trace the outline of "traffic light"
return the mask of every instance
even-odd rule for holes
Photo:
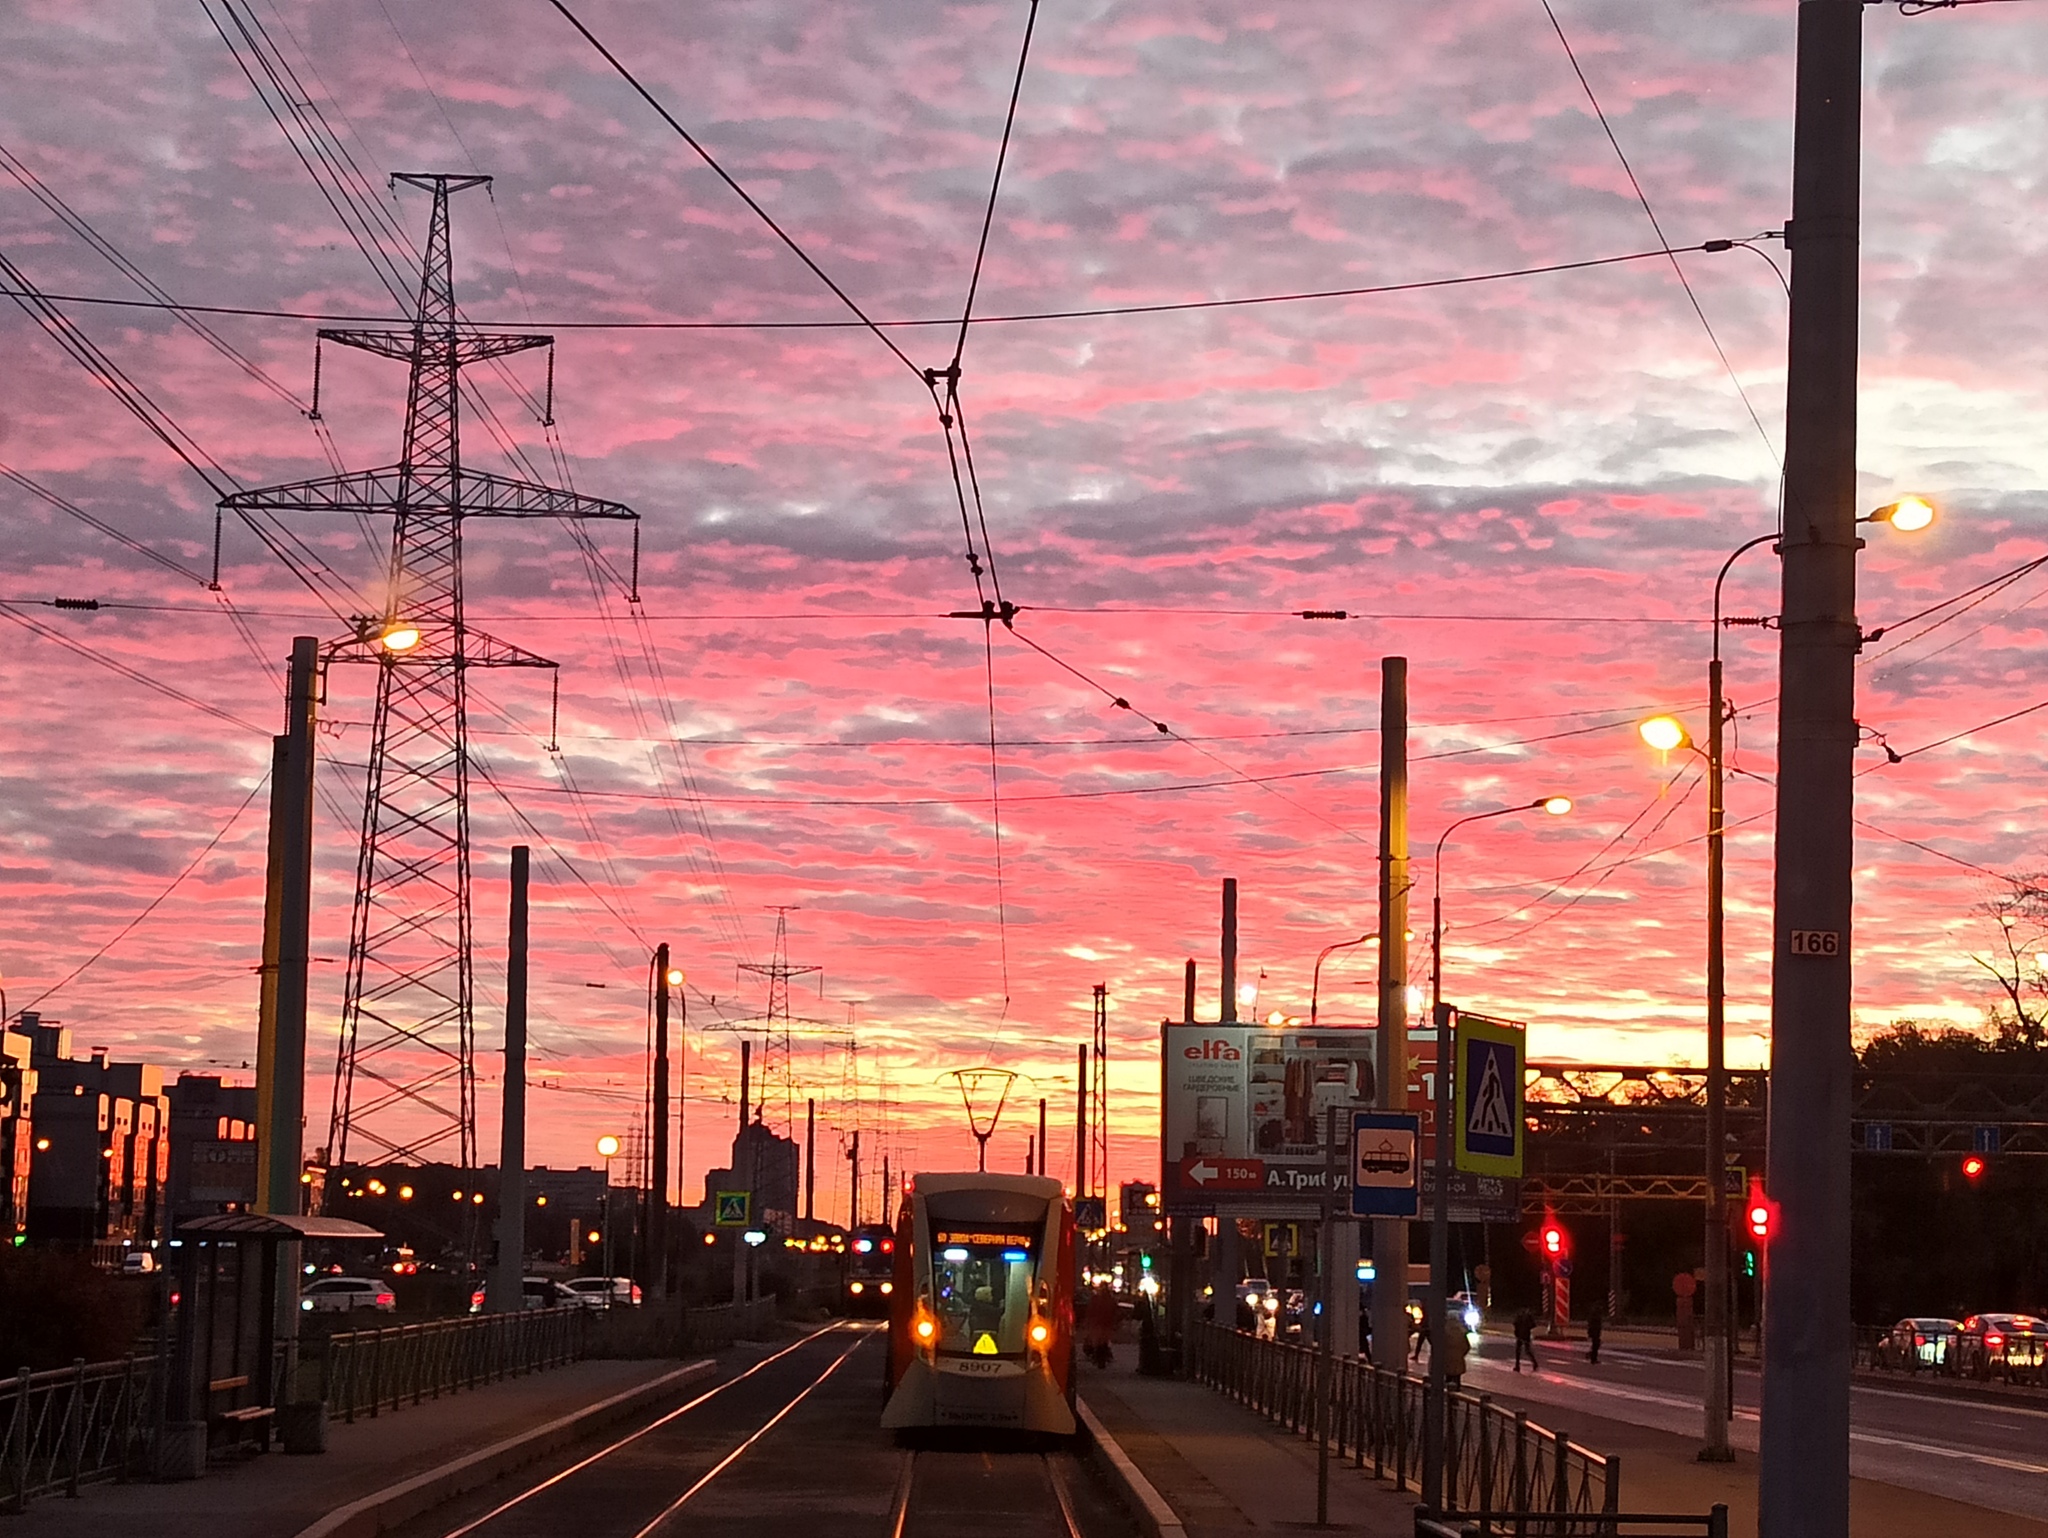
[[[1561,1226],[1553,1220],[1544,1224],[1539,1236],[1539,1252],[1545,1259],[1553,1261],[1564,1257],[1568,1251],[1568,1236]]]
[[[1972,1153],[1964,1158],[1961,1165],[1961,1170],[1966,1180],[1974,1184],[1982,1178],[1988,1166],[1987,1161],[1981,1154]]]
[[[1742,1275],[1748,1279],[1753,1279],[1757,1276],[1758,1264],[1757,1252],[1753,1249],[1745,1249],[1742,1262]]]
[[[1745,1221],[1752,1243],[1759,1246],[1765,1245],[1772,1237],[1776,1226],[1778,1207],[1776,1203],[1769,1200],[1761,1182],[1753,1180],[1750,1185],[1749,1196],[1745,1208]]]

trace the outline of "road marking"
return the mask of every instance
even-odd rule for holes
[[[2027,1474],[2048,1475],[2048,1464],[2028,1462],[1851,1428],[1851,1440],[1889,1448],[1900,1449]],[[1699,1409],[1697,1402],[1643,1390],[1623,1388],[1593,1380],[1547,1372],[1535,1373],[1536,1380],[1562,1387],[1689,1412]],[[1760,1422],[1758,1411],[1739,1407],[1734,1413],[1737,1420]],[[1922,1396],[1897,1395],[1902,1398],[1918,1399]]]

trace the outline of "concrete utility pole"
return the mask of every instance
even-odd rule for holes
[[[1849,1292],[1852,870],[1853,848],[1854,661],[1862,642],[1855,609],[1861,35],[1861,0],[1801,0],[1798,17],[1792,217],[1785,226],[1791,269],[1782,552],[1781,665],[1776,803],[1768,1190],[1782,1211],[1766,1269],[1759,1510],[1761,1538],[1845,1538],[1849,1531],[1849,1395],[1852,1343]]]
[[[1088,1152],[1090,1137],[1089,1102],[1089,1045],[1083,1042],[1077,1049],[1076,1197],[1085,1197],[1091,1194],[1089,1183]]]
[[[1043,1176],[1049,1174],[1049,1145],[1047,1141],[1047,1100],[1042,1096],[1038,1102],[1038,1125],[1036,1139],[1036,1154],[1035,1173]]]
[[[263,985],[260,993],[257,1061],[259,1210],[289,1216],[301,1213],[305,1067],[307,1018],[314,753],[313,746],[319,666],[317,638],[294,637],[287,688],[285,733],[274,740]]]
[[[665,942],[657,947],[654,958],[655,978],[654,1001],[654,1047],[651,1122],[651,1167],[646,1198],[647,1272],[655,1296],[664,1297],[667,1291],[669,1250],[667,1232],[670,1155],[668,1114],[670,1089],[669,1069],[670,950]]]
[[[500,1149],[499,1237],[497,1262],[489,1279],[487,1300],[492,1313],[520,1313],[523,1309],[525,1186],[524,1132],[529,930],[528,925],[529,846],[514,846],[511,851],[511,876],[505,1006],[504,1068]]]
[[[1392,656],[1382,660],[1381,747],[1382,752],[1378,902],[1380,975],[1378,996],[1376,1070],[1378,1105],[1385,1110],[1407,1109],[1407,958],[1408,890],[1407,659]],[[1373,1219],[1374,1282],[1372,1311],[1375,1363],[1398,1372],[1406,1361],[1408,1332],[1407,1291],[1409,1240],[1406,1219]]]
[[[1235,878],[1225,878],[1223,882],[1222,905],[1221,993],[1219,1023],[1232,1025],[1238,1021],[1237,982],[1237,917],[1238,901],[1237,884]]]
[[[805,1153],[804,1219],[807,1224],[815,1220],[814,1208],[815,1192],[815,1098],[806,1098]]]

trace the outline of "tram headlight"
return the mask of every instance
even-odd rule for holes
[[[849,1290],[850,1294],[857,1296],[864,1292],[864,1283],[858,1280],[855,1280],[849,1283]]]
[[[1042,1347],[1049,1341],[1051,1333],[1049,1325],[1044,1320],[1034,1320],[1029,1329],[1029,1339],[1033,1345]]]
[[[879,1290],[882,1295],[887,1296],[893,1294],[893,1283],[889,1281],[884,1281],[879,1284]]]
[[[920,1312],[913,1325],[913,1331],[918,1341],[922,1344],[928,1345],[932,1343],[937,1333],[937,1322],[930,1314]]]

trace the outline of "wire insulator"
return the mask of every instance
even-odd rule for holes
[[[319,402],[320,398],[322,367],[322,340],[316,335],[316,348],[313,375],[311,408],[308,413],[308,420],[316,423],[322,421]]]

